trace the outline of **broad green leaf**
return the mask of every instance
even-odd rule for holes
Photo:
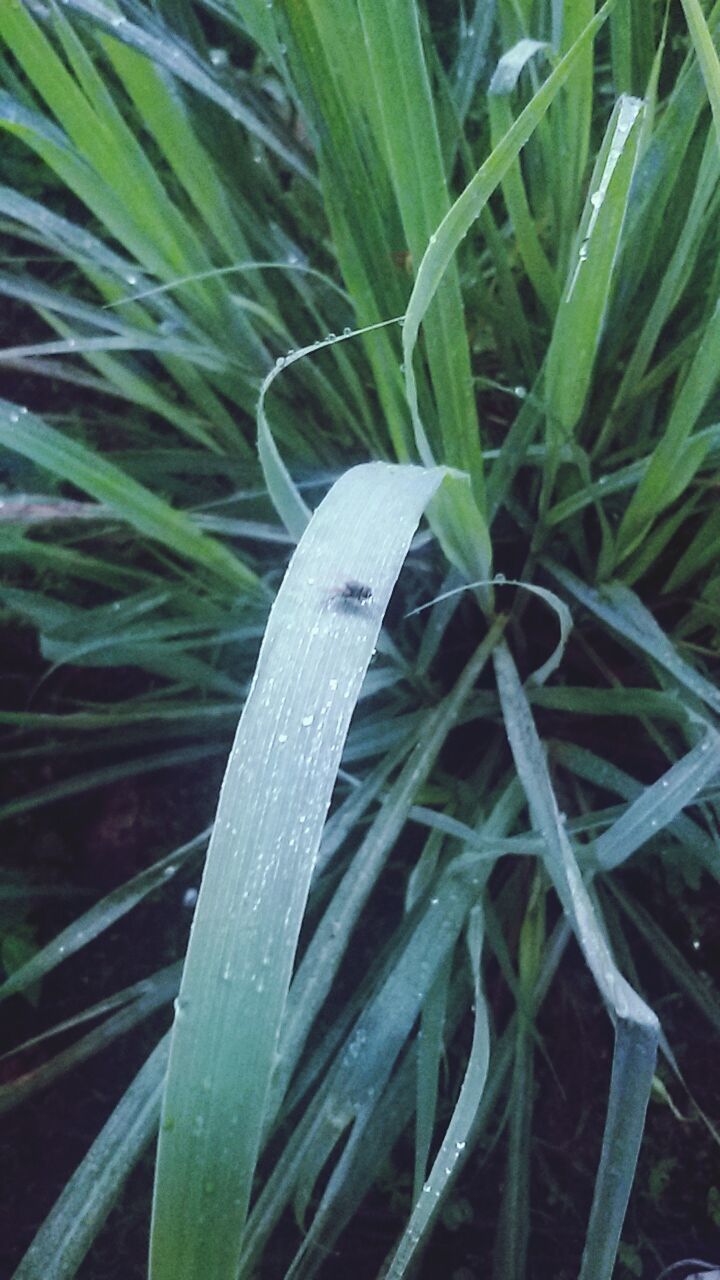
[[[254,681],[231,754],[207,859],[177,1008],[158,1153],[151,1247],[151,1280],[194,1280],[200,1269],[209,1280],[235,1280],[269,1084],[300,926],[323,825],[352,711],[374,648],[385,607],[422,510],[443,474],[370,463],[344,475],[316,511],[297,549],[271,614]],[[369,583],[369,598],[344,598],[344,583]]]

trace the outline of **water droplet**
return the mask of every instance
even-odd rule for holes
[[[288,735],[285,733],[279,733],[277,739],[279,744],[285,744],[288,740]]]
[[[303,727],[308,727],[312,725],[314,720],[314,716],[312,714],[308,714],[302,718],[301,723]]]
[[[598,190],[592,193],[590,197],[590,203],[593,207],[597,209],[601,206],[603,202],[604,196],[602,192]]]
[[[513,389],[513,393],[517,398],[522,399],[526,398],[528,392],[526,387],[522,385],[516,385]]]

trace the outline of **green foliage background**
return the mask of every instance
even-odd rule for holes
[[[476,1216],[472,1262],[494,1278],[652,1274],[677,1261],[640,1235],[620,1241],[651,1091],[679,1127],[689,1112],[702,1151],[718,1139],[712,1120],[685,1091],[684,1031],[675,1043],[674,1000],[682,998],[700,1041],[720,1029],[716,976],[701,969],[718,875],[718,503],[720,323],[720,4],[642,0],[478,0],[475,6],[323,0],[9,0],[0,8],[4,339],[0,362],[2,604],[20,696],[7,698],[3,816],[11,833],[3,886],[3,995],[21,1009],[0,1100],[10,1110],[143,1023],[145,1060],[16,1268],[16,1280],[93,1274],[94,1240],[162,1118],[151,1243],[151,1279],[333,1275],[379,1195],[389,1222],[361,1274],[433,1274],[428,1242],[437,1223]],[[586,1205],[549,1169],[546,1094],[575,1057],[557,1014],[567,999],[583,1025],[601,1005],[612,1025],[615,1047],[587,1092],[598,1159],[583,1156]],[[89,902],[73,900],[84,874],[43,851],[43,830],[99,795],[121,799],[90,843],[129,820],[138,791],[150,803],[136,866],[118,866]],[[241,709],[186,961],[177,885],[192,890],[208,840],[216,777]],[[641,1167],[639,1203],[659,1205],[674,1177],[674,1154]],[[556,1215],[577,1220],[568,1256],[543,1257]],[[127,957],[134,921],[148,918],[159,935],[138,966]],[[702,1184],[708,1225],[716,1215],[717,1187]],[[677,898],[685,937],[667,919]],[[91,1001],[83,983],[101,956]]]

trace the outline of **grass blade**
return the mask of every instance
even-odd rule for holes
[[[390,592],[425,504],[441,480],[441,473],[371,464],[345,474],[315,513],[296,551],[270,617],[253,684],[232,751],[212,837],[178,1003],[158,1154],[151,1247],[151,1280],[234,1280],[238,1270],[243,1229],[263,1124],[266,1099],[295,950],[316,853],[352,711],[374,647]],[[342,584],[356,577],[372,584],[372,598],[364,604],[342,598]]]
[[[583,410],[603,329],[615,264],[617,259],[642,128],[643,106],[639,100],[623,97],[617,103],[606,132],[590,183],[590,192],[578,232],[576,253],[562,297],[547,358],[545,378],[550,445],[555,451],[575,429]]]
[[[545,842],[545,865],[597,985],[615,1022],[616,1036],[608,1111],[580,1280],[610,1280],[634,1175],[654,1070],[659,1028],[657,1018],[618,972],[595,913],[590,896],[583,881],[551,785],[543,749],[511,655],[503,641],[493,653],[506,730],[521,781],[526,792],[533,825],[541,831]]]

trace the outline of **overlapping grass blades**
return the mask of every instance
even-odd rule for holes
[[[628,984],[617,969],[578,868],[553,791],[540,741],[508,647],[499,645],[494,655],[500,697],[509,741],[535,826],[544,834],[544,863],[615,1026],[616,1038],[606,1126],[581,1271],[581,1280],[610,1280],[615,1264],[618,1245],[634,1175],[654,1070],[659,1020]]]

